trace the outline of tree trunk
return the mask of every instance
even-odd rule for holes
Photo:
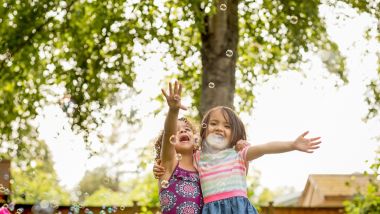
[[[238,0],[221,0],[217,6],[217,12],[212,16],[207,16],[205,19],[205,30],[201,35],[202,43],[201,53],[203,70],[202,75],[202,83],[200,107],[200,114],[201,118],[210,108],[220,105],[227,106],[233,108],[234,95],[235,89],[235,72],[237,56],[238,34]],[[223,10],[221,4],[225,4],[227,6],[226,10]]]

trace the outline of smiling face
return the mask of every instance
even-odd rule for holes
[[[218,106],[213,108],[206,112],[203,119],[202,118],[202,123],[200,131],[200,135],[202,139],[202,143],[210,134],[215,134],[215,136],[220,136],[224,135],[224,138],[228,140],[229,147],[233,146],[240,140],[246,140],[246,134],[244,125],[240,119],[237,115],[231,108],[223,106]],[[216,141],[222,142],[220,139]],[[203,148],[203,142],[202,145]]]
[[[206,136],[210,136],[212,134],[219,138],[224,138],[226,142],[227,142],[229,146],[231,143],[231,126],[228,117],[224,113],[222,109],[218,109],[210,113],[210,120],[209,120],[207,125]]]

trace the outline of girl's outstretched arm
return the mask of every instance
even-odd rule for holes
[[[305,138],[305,136],[310,132],[306,131],[297,138],[296,140],[292,141],[275,141],[263,144],[252,146],[247,150],[247,160],[252,160],[260,157],[266,154],[271,154],[282,153],[296,150],[309,153],[313,153],[314,150],[319,148],[319,146],[318,146],[321,142],[319,137],[309,138]]]
[[[166,100],[169,107],[169,110],[167,114],[164,126],[164,132],[162,142],[161,157],[162,165],[168,169],[170,174],[173,168],[174,170],[175,158],[175,150],[174,145],[169,141],[176,141],[177,124],[179,109],[187,109],[181,105],[181,100],[180,98],[182,87],[176,80],[173,88],[171,83],[169,83],[169,92],[167,93],[162,88],[161,90]]]

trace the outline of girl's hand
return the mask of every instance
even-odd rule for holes
[[[167,102],[170,109],[176,110],[180,109],[187,110],[187,109],[185,106],[181,105],[181,95],[182,85],[176,81],[175,81],[174,85],[174,89],[169,81],[169,94],[166,93],[164,89],[161,89],[162,92]]]
[[[235,148],[235,150],[238,152],[244,149],[246,147],[251,145],[245,140],[240,140],[236,143]]]
[[[308,131],[307,131],[302,134],[294,141],[293,145],[295,150],[297,150],[309,153],[313,153],[313,150],[318,149],[319,147],[318,145],[322,142],[318,140],[322,137],[309,138],[305,138],[305,136],[310,132]]]
[[[161,164],[161,160],[157,160],[157,161],[154,166],[153,169],[153,173],[155,178],[158,179],[162,176],[163,176],[165,172],[165,168],[164,167],[159,164]]]

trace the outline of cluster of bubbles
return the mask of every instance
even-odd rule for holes
[[[103,205],[101,210],[100,210],[99,214],[107,214],[116,213],[118,208],[115,206],[111,207],[107,207],[104,205]],[[71,206],[69,211],[68,214],[79,214],[82,207],[82,206],[78,204],[74,204],[76,205]],[[87,214],[93,214],[95,213],[88,208],[84,208],[84,213]],[[121,211],[125,210],[125,206],[121,206],[120,209]]]
[[[15,208],[15,204],[13,203],[9,203],[11,204],[4,204],[1,206],[7,209],[12,212],[13,212]],[[15,213],[18,214],[22,214],[24,212],[24,208],[18,208]]]

